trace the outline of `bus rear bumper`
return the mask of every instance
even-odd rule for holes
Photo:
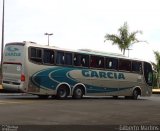
[[[23,85],[14,85],[10,84],[2,83],[3,87],[3,90],[7,92],[20,93],[22,93],[26,91],[22,90]]]

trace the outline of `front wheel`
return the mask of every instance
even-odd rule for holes
[[[73,98],[76,99],[81,99],[84,93],[83,94],[83,89],[80,87],[76,87],[74,90],[73,94]]]
[[[137,99],[138,99],[139,92],[137,92],[139,91],[135,89],[132,94],[132,99],[136,100]]]

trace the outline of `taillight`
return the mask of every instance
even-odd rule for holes
[[[25,81],[25,75],[23,74],[21,74],[21,81]]]

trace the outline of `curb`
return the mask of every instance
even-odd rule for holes
[[[0,96],[27,96],[29,94],[23,93],[0,93]]]
[[[160,94],[160,89],[152,89],[152,93],[155,94]]]

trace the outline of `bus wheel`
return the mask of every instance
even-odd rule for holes
[[[83,89],[80,87],[76,87],[74,90],[73,94],[73,98],[76,99],[81,99],[84,93],[83,94]]]
[[[138,97],[139,93],[137,89],[134,89],[133,93],[132,94],[132,99],[136,100]]]
[[[63,86],[60,86],[57,91],[57,96],[56,94],[57,99],[63,99],[67,98],[68,94],[68,90],[67,87]]]

